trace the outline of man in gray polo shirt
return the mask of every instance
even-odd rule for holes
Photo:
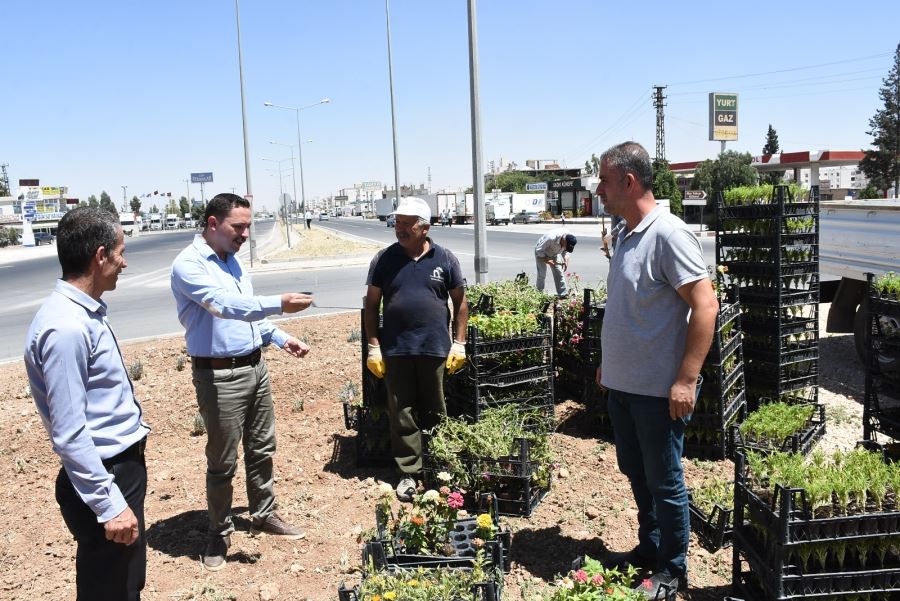
[[[688,501],[681,462],[684,431],[694,407],[696,381],[711,344],[718,304],[708,276],[700,244],[680,219],[657,205],[652,192],[653,176],[648,152],[638,143],[628,142],[610,148],[601,157],[598,193],[608,212],[626,220],[617,238],[607,284],[608,295],[602,332],[602,359],[597,371],[597,382],[609,391],[608,410],[614,433],[619,470],[629,479],[638,510],[638,545],[629,552],[609,554],[605,562],[609,567],[630,565],[651,571],[650,581],[639,587],[649,598],[654,598],[661,584],[686,589],[689,534]]]

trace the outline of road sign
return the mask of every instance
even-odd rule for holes
[[[682,200],[682,206],[700,206],[702,207],[706,205],[706,199],[690,199],[686,198]]]
[[[197,173],[191,173],[191,183],[209,183],[213,182],[213,172],[199,172]]]
[[[526,183],[526,188],[525,186],[526,191],[547,191],[547,182],[538,182],[536,183]]]
[[[702,190],[689,190],[684,192],[684,200],[707,200],[707,193]]]

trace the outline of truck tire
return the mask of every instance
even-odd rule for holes
[[[856,312],[854,323],[854,341],[857,353],[863,365],[867,367],[867,351],[866,336],[868,325],[866,317],[867,309],[867,301],[863,300]],[[881,374],[896,382],[900,382],[900,348],[892,348],[875,350],[879,368]],[[895,317],[883,316],[884,326],[896,330],[900,325]]]

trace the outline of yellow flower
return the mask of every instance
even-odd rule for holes
[[[390,591],[385,593],[384,594],[384,599],[389,600],[387,601],[392,601],[396,598],[396,594],[394,591]]]
[[[382,599],[382,597],[381,596],[376,594],[371,599],[371,601],[381,601]]]
[[[408,581],[407,580],[406,585],[412,587],[419,586],[419,581],[415,579],[412,579]]]
[[[478,515],[476,519],[476,523],[478,527],[484,529],[491,528],[493,525],[493,521],[490,515],[485,513]]]

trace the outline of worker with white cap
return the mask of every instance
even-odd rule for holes
[[[464,365],[468,314],[462,272],[458,260],[451,251],[436,244],[428,235],[432,215],[428,204],[418,197],[403,198],[394,213],[397,242],[378,252],[371,262],[368,274],[364,316],[368,347],[367,368],[378,378],[385,378],[390,422],[392,452],[401,475],[396,489],[399,500],[410,501],[416,489],[416,478],[422,470],[422,431],[435,427],[446,412],[443,389],[444,372],[454,373]],[[383,302],[383,322],[379,330],[379,307]],[[452,316],[447,300],[452,300]]]

